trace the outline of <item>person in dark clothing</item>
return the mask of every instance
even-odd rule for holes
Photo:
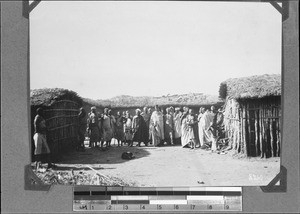
[[[120,146],[120,143],[122,147],[125,140],[125,138],[123,128],[125,121],[126,123],[126,118],[121,115],[121,114],[118,110],[117,114],[115,126],[116,138],[118,142],[118,146]]]
[[[146,125],[143,130],[144,140],[142,141],[146,144],[149,143],[149,130],[150,120],[151,114],[148,113],[148,107],[144,107],[143,109],[143,113],[142,111],[141,116],[142,116],[144,120]]]
[[[168,144],[173,145],[174,145],[174,139],[173,141],[174,135],[174,124],[173,115],[170,108],[167,108],[166,110],[166,114],[164,116],[164,126],[165,136],[165,140],[166,140]]]
[[[224,126],[223,122],[224,120],[224,116],[223,112],[221,108],[220,109],[219,107],[218,112],[216,116],[216,120],[217,134],[218,138],[224,138],[225,136],[224,130]]]
[[[76,149],[77,149],[77,151],[81,149],[84,149],[84,144],[86,129],[87,124],[86,123],[86,113],[84,109],[85,108],[80,108],[78,116],[78,145]]]
[[[218,127],[217,123],[218,113],[214,113],[214,108],[211,109],[212,114],[214,114],[213,121],[212,121],[210,126],[209,129],[208,129],[211,134],[211,143],[212,141],[211,149],[212,151],[216,151],[217,149],[218,131]]]
[[[188,146],[189,145],[191,149],[195,149],[196,145],[195,136],[195,131],[194,133],[195,127],[194,129],[196,122],[197,124],[197,121],[193,112],[193,109],[189,109],[188,112],[187,118],[188,132],[188,138],[189,142]]]
[[[136,110],[136,114],[133,118],[132,122],[133,138],[133,142],[138,142],[138,146],[142,145],[141,144],[141,142],[145,141],[144,134],[143,135],[143,130],[145,130],[146,126],[146,124],[143,118],[140,114],[141,114],[141,110],[139,109]],[[144,142],[145,145],[148,146],[148,142]]]

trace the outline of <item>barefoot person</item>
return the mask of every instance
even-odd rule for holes
[[[211,132],[208,130],[211,124],[211,118],[210,113],[208,109],[203,109],[203,113],[204,112],[201,118],[200,119],[198,126],[199,126],[199,138],[201,146],[200,148],[202,149],[206,149],[206,148],[210,147],[211,137]]]
[[[210,124],[210,128],[209,126],[208,131],[210,132],[210,136],[211,138],[210,137],[211,145],[211,151],[213,152],[217,150],[217,137],[218,139],[217,133],[217,129],[216,118],[216,116]]]
[[[138,146],[141,146],[141,142],[143,142],[145,140],[143,132],[145,130],[146,126],[145,122],[143,118],[140,114],[141,114],[141,110],[140,109],[136,109],[136,114],[133,118],[132,122],[133,140],[133,142],[138,142]],[[144,142],[147,147],[148,142],[146,142],[148,141]]]
[[[87,129],[90,134],[90,141],[89,146],[92,147],[96,146],[98,141],[100,140],[100,136],[99,123],[98,119],[99,120],[98,116],[96,112],[96,107],[94,106],[92,107],[91,108],[91,112],[89,113],[88,120],[88,127]]]
[[[106,143],[106,146],[107,148],[111,146],[111,142],[113,135],[113,119],[109,114],[109,110],[110,109],[106,108],[104,109],[104,113],[102,121],[102,125],[103,141],[107,142]]]
[[[201,122],[200,122],[204,114],[205,110],[203,107],[200,107],[198,116],[197,121],[198,119],[198,135],[199,139],[200,147],[203,146],[204,142],[203,141],[203,128]]]
[[[112,138],[116,138],[115,139],[117,138],[116,133],[116,119],[114,115],[113,116],[112,111],[110,108],[108,111],[108,116],[109,116],[111,120],[112,134]]]
[[[171,111],[171,108],[167,108],[166,110],[165,121],[164,119],[165,125],[164,123],[165,131],[165,138],[168,143],[169,144],[174,145],[173,139],[174,123],[173,119],[173,115]]]
[[[123,125],[125,122],[126,118],[122,116],[119,110],[117,113],[116,121],[115,126],[115,128],[116,138],[118,142],[118,146],[123,145],[124,140],[124,136]]]
[[[125,143],[129,144],[128,145],[128,146],[132,146],[133,145],[132,142],[132,122],[129,111],[126,111],[126,122],[124,123],[124,127]]]
[[[173,121],[174,119],[174,138],[175,138],[174,140],[175,144],[181,144],[181,119],[180,119],[182,112],[181,112],[179,107],[176,107],[175,109],[174,116]]]
[[[150,126],[150,119],[152,114],[152,110],[149,106],[147,113],[148,112],[149,117],[148,132],[148,137],[149,135],[148,139],[148,143],[152,144],[152,136]]]
[[[164,131],[163,116],[162,112],[161,112],[159,107],[156,104],[155,109],[152,114],[150,120],[150,126],[152,142],[153,142],[154,146],[159,146],[163,144],[164,136]]]
[[[189,143],[190,142],[189,135],[189,128],[187,119],[188,113],[188,107],[183,107],[183,113],[180,119],[181,119],[181,143],[182,147],[186,147]]]
[[[193,113],[193,110],[191,109],[189,109],[187,117],[188,133],[188,137],[187,139],[189,140],[189,144],[188,145],[192,148],[190,149],[194,149],[196,145],[195,136],[194,127],[196,122],[195,117]]]
[[[43,110],[42,108],[38,108],[36,112],[37,112],[37,114],[34,120],[34,125],[35,133],[33,137],[34,141],[35,147],[34,153],[36,161],[36,169],[37,171],[41,163],[47,162],[48,164],[48,168],[50,168],[54,165],[51,164],[50,157],[50,151],[49,147],[47,143],[46,133],[47,131],[46,122],[44,118],[43,117]]]
[[[143,109],[143,113],[142,111],[141,116],[142,116],[144,120],[146,125],[143,130],[143,137],[144,135],[143,140],[144,138],[143,142],[146,144],[150,143],[149,142],[149,127],[151,114],[149,114],[148,109],[148,107],[144,107]]]

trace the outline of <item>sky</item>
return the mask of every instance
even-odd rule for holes
[[[114,2],[106,1],[43,1],[30,13],[30,89],[45,88],[64,88],[77,92],[80,96],[93,99],[105,99],[120,95],[143,96],[160,96],[170,94],[202,93],[218,96],[219,84],[225,79],[264,74],[281,74],[281,15],[270,3],[238,2],[187,2],[173,1],[169,2],[129,1]]]

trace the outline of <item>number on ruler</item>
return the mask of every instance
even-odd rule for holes
[[[91,209],[94,210],[94,206],[92,204]]]
[[[193,210],[195,209],[195,205],[192,204],[191,207],[192,211]]]
[[[128,210],[128,205],[123,205],[123,209],[126,210]]]
[[[179,209],[179,205],[174,205],[174,209]]]
[[[212,205],[207,205],[208,210],[209,209],[212,209]]]
[[[157,205],[157,209],[162,209],[162,205]]]
[[[145,205],[141,205],[141,208],[139,208],[145,210],[146,206],[145,208]]]
[[[84,209],[87,210],[87,205],[85,204],[86,205],[82,205],[78,208],[80,209]]]
[[[229,209],[229,205],[225,205],[227,206],[224,208]]]
[[[109,204],[107,207],[107,210],[111,210],[112,208],[111,204],[110,206]]]

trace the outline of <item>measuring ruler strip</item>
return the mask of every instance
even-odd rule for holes
[[[241,187],[186,187],[164,188],[159,188],[113,187],[95,187],[97,188],[89,187],[78,187],[80,188],[75,187],[73,197],[73,211],[80,211],[88,210],[93,211],[108,211],[112,210],[117,211],[132,211],[136,210],[143,211],[177,211],[175,210],[188,211],[192,210],[203,211],[242,211],[242,196]]]

